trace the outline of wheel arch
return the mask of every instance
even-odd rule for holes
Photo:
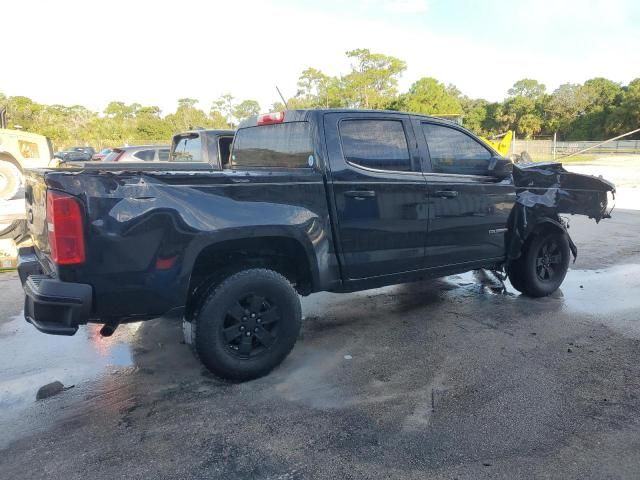
[[[223,278],[240,270],[248,268],[265,268],[273,270],[281,274],[289,280],[300,294],[307,295],[316,289],[319,282],[318,268],[315,253],[311,245],[305,245],[304,241],[292,235],[266,234],[255,236],[242,235],[206,244],[197,249],[190,267],[185,306],[185,318],[190,319],[199,305],[199,300],[209,289]]]
[[[0,161],[5,161],[14,165],[20,172],[22,175],[24,172],[22,166],[18,160],[12,155],[8,153],[4,152],[0,152]]]
[[[571,238],[566,225],[558,218],[553,218],[546,216],[544,217],[539,217],[525,239],[525,243],[530,241],[535,236],[545,231],[550,230],[565,234],[567,237],[573,258],[573,262],[575,263],[577,256],[577,247]]]

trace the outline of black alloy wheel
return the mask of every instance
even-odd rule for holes
[[[300,331],[302,314],[299,297],[289,280],[276,271],[262,268],[252,268],[232,274],[213,286],[205,295],[200,306],[195,313],[189,329],[190,343],[198,357],[211,372],[221,378],[236,381],[251,380],[265,375],[282,362],[292,349]]]
[[[568,270],[571,252],[567,233],[549,228],[531,236],[526,242],[520,257],[506,266],[509,278],[514,288],[526,295],[533,297],[541,297],[549,295],[557,290],[563,282]]]
[[[279,308],[272,300],[260,295],[252,293],[233,303],[226,313],[225,319],[221,326],[222,333],[227,343],[229,350],[240,358],[250,358],[261,354],[276,342],[278,334],[278,325],[280,318]]]
[[[548,237],[545,242],[540,245],[536,258],[536,273],[540,281],[554,281],[557,276],[564,273],[562,268],[563,258],[557,239],[553,237]]]

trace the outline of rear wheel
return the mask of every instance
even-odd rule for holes
[[[529,296],[538,297],[546,296],[557,290],[562,283],[566,275],[570,260],[570,249],[567,234],[552,230],[546,230],[531,239],[526,245],[520,258],[511,264],[509,271],[509,277],[514,288]]]
[[[21,185],[21,174],[19,169],[11,163],[6,161],[0,160],[0,200],[9,200],[16,196]]]
[[[282,362],[292,349],[297,339],[301,324],[301,308],[297,293],[286,278],[274,271],[263,269],[249,269],[229,276],[208,293],[191,324],[191,343],[201,361],[213,373],[222,378],[237,381],[251,380],[265,375]]]

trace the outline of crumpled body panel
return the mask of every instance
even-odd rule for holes
[[[598,222],[604,218],[610,218],[610,209],[608,209],[608,195],[610,191],[613,199],[615,194],[615,185],[603,178],[569,172],[560,163],[549,162],[520,165],[514,165],[513,180],[517,195],[516,203],[509,219],[508,259],[512,260],[519,257],[525,240],[533,230],[542,223],[551,223],[566,231],[566,226],[559,216],[561,214],[576,214],[588,216]],[[577,255],[577,247],[570,239],[571,249],[575,259]]]
[[[546,206],[555,209],[556,213],[577,214],[586,215],[598,222],[603,218],[608,218],[607,208],[608,200],[608,191],[615,195],[615,185],[608,181],[598,177],[568,172],[560,163],[550,162],[536,164],[514,165],[513,178],[517,193],[517,202],[526,207]]]

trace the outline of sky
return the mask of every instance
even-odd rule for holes
[[[80,104],[99,112],[112,100],[160,106],[164,114],[174,111],[179,97],[198,98],[200,107],[208,111],[213,100],[229,92],[238,100],[256,99],[265,112],[279,98],[274,85],[278,85],[286,97],[295,95],[298,75],[310,65],[334,76],[349,72],[349,62],[343,53],[359,47],[405,59],[408,67],[399,84],[402,90],[421,77],[428,76],[456,85],[467,96],[497,101],[505,97],[510,86],[520,78],[534,78],[545,84],[550,92],[562,83],[578,83],[600,75],[625,84],[640,75],[640,3],[636,0],[484,0],[383,0],[177,1],[115,0],[96,2],[89,0],[2,0],[2,46],[0,50],[0,92],[9,95],[25,95],[40,103],[72,105]]]

